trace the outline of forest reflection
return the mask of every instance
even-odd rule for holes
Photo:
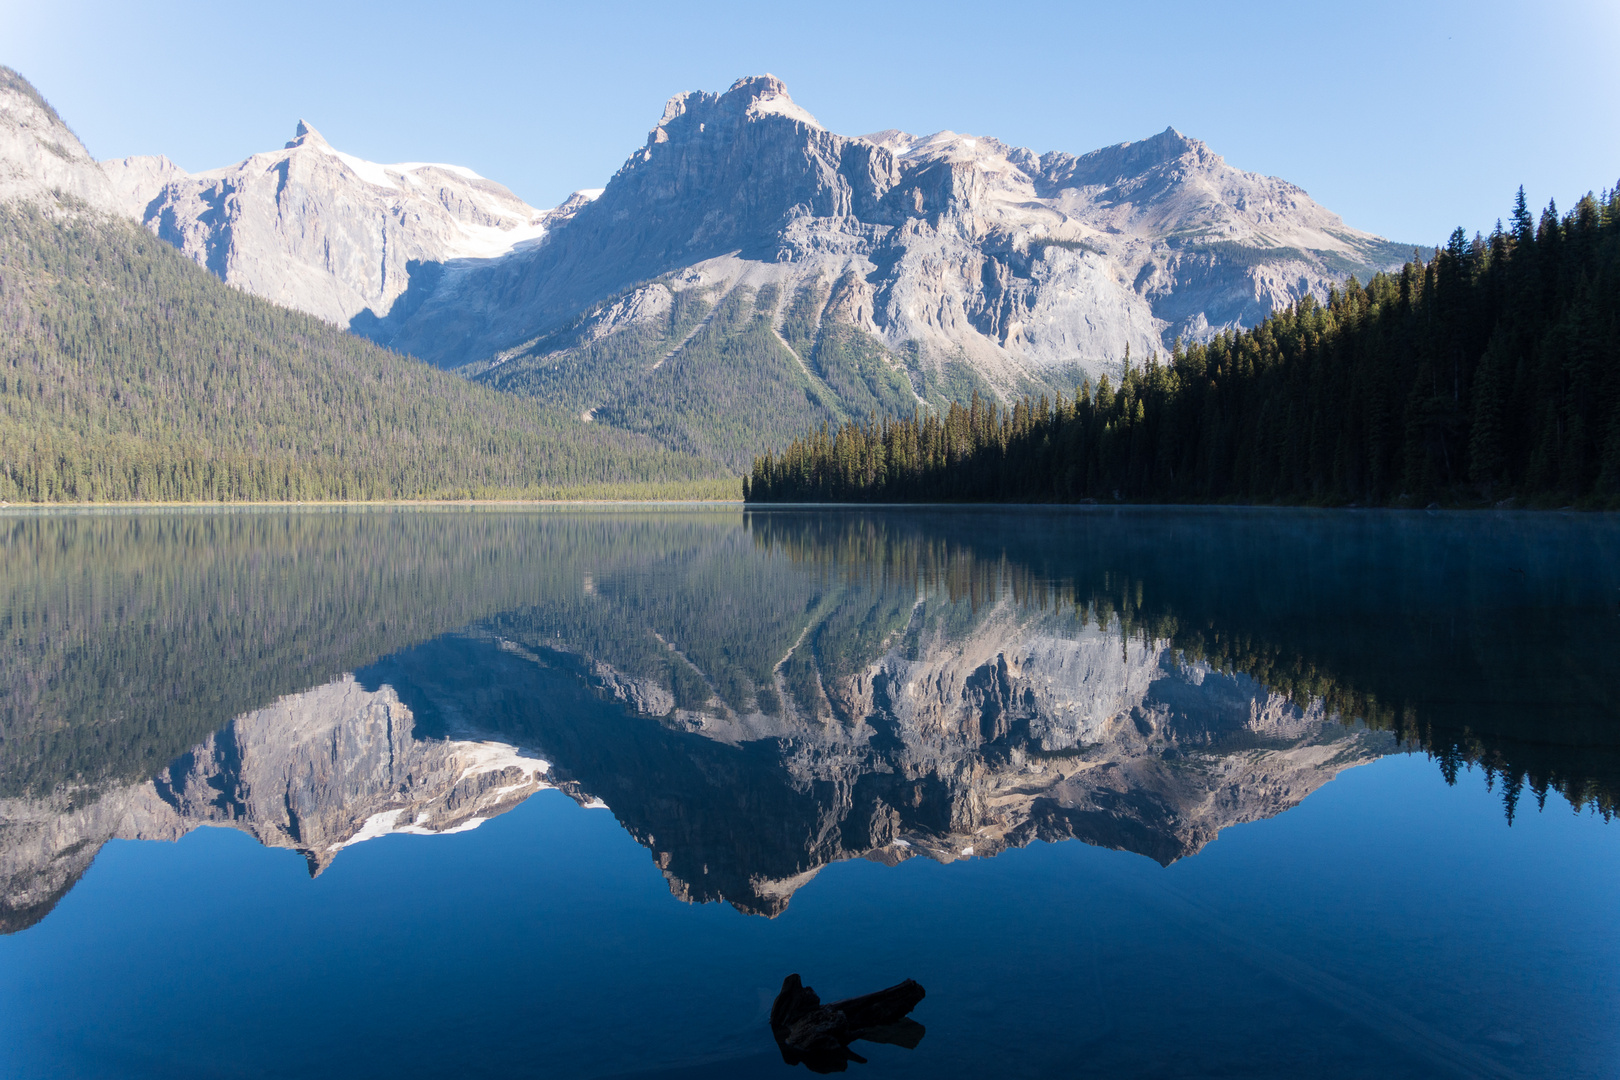
[[[1612,815],[1620,768],[1620,713],[1608,670],[1617,649],[1617,529],[1607,518],[1199,510],[1002,509],[933,511],[366,511],[16,515],[0,522],[0,776],[0,930],[42,919],[111,837],[174,838],[201,824],[227,825],[303,853],[317,874],[346,846],[392,832],[445,833],[473,827],[546,787],[610,811],[648,849],[676,896],[775,915],[821,867],[843,858],[981,857],[1037,839],[1080,839],[1170,862],[1194,853],[1227,826],[1284,811],[1341,771],[1406,746],[1429,752],[1450,781],[1473,766],[1502,791],[1509,824],[1527,793]]]
[[[1164,643],[1186,658],[1250,677],[1303,706],[1319,701],[1330,714],[1385,731],[1433,756],[1449,782],[1474,765],[1492,787],[1499,783],[1510,823],[1527,788],[1540,806],[1551,791],[1610,818],[1620,789],[1620,690],[1613,677],[1612,658],[1620,653],[1620,524],[1612,515],[1436,514],[1132,508],[1128,510],[821,514],[785,510],[748,515],[756,544],[855,578],[937,585],[975,605],[1005,594],[1024,606],[1073,608],[1081,618],[1114,623],[1132,640]]]

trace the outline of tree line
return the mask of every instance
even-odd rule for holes
[[[1003,601],[1115,631],[1128,649],[1168,647],[1180,661],[1249,677],[1302,709],[1391,734],[1399,745],[1427,752],[1450,784],[1475,766],[1501,798],[1509,825],[1532,797],[1539,808],[1554,791],[1572,806],[1612,818],[1620,809],[1620,745],[1611,722],[1615,697],[1606,684],[1570,679],[1565,671],[1601,669],[1612,649],[1611,611],[1582,606],[1609,565],[1613,544],[1576,519],[1533,517],[1484,538],[1463,518],[1422,515],[1360,515],[1336,522],[1288,511],[1258,532],[1247,514],[1099,510],[1080,516],[1034,508],[1022,515],[954,510],[936,515],[875,509],[804,513],[783,509],[749,511],[744,518],[758,548],[827,569],[859,593],[902,596],[899,623],[929,593],[977,612]],[[818,657],[854,653],[857,661],[832,674],[857,671],[898,640],[895,628],[867,617],[855,648],[825,638],[811,642]],[[1222,738],[1244,736],[1215,728],[1182,730],[1188,746],[1220,747]],[[1453,614],[1460,607],[1478,612],[1470,633],[1457,634]]]
[[[1520,190],[1509,222],[1471,240],[1460,227],[1427,263],[1415,257],[1397,273],[1378,273],[1364,286],[1353,277],[1321,303],[1308,295],[1250,330],[1226,333],[1136,366],[1127,359],[1120,381],[1084,382],[1070,399],[1024,398],[1008,409],[979,397],[946,410],[822,427],[755,461],[744,492],[750,502],[1064,501],[1261,502],[1344,505],[1462,504],[1522,500],[1533,505],[1620,506],[1620,191],[1585,196],[1564,216],[1551,204],[1536,218]]]
[[[649,481],[683,482],[690,489],[713,487],[724,471],[706,460],[660,447],[646,437],[581,423],[573,416],[479,386],[228,286],[134,224],[76,211],[0,205],[0,500],[11,502],[334,500],[467,497],[551,497],[608,492],[647,495]]]

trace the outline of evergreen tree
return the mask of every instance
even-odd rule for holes
[[[1321,304],[1309,295],[1244,333],[1223,332],[1204,344],[1173,347],[1168,360],[1124,365],[1117,386],[1107,375],[1078,389],[1071,404],[1024,398],[1007,410],[975,394],[968,407],[822,431],[754,461],[749,501],[1078,500],[1222,501],[1396,505],[1442,500],[1465,503],[1516,497],[1538,505],[1620,506],[1620,189],[1620,185],[1560,216],[1554,203],[1533,221],[1521,187],[1507,228],[1487,237],[1458,228],[1434,255],[1362,284],[1353,278]],[[919,449],[915,454],[889,454],[882,469],[855,470],[825,455],[845,437]]]

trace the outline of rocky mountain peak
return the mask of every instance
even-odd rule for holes
[[[82,143],[34,86],[12,68],[0,66],[0,200],[19,199],[51,205],[62,195],[101,210],[115,210],[120,201]]]
[[[297,121],[294,139],[285,144],[285,149],[293,149],[305,146],[330,147],[330,143],[311,125],[302,118]]]
[[[757,119],[764,116],[781,116],[817,129],[823,127],[808,110],[795,103],[781,80],[768,73],[762,76],[747,77],[740,79],[729,88],[722,100],[734,99],[745,103],[744,112],[747,119]]]
[[[16,98],[42,113],[48,124],[57,127],[66,127],[58,113],[28,80],[9,67],[0,64],[0,109],[9,115],[19,111],[14,105],[7,103],[7,99]]]
[[[555,222],[568,218],[581,200],[549,213],[534,208],[503,187],[462,166],[418,161],[379,164],[337,150],[305,119],[298,120],[294,136],[282,149],[254,155],[236,164],[189,175],[162,157],[138,157],[103,163],[98,171],[117,193],[118,208],[224,280],[266,298],[344,326],[363,313],[374,322],[408,289],[414,266],[436,276],[457,260],[495,259],[541,239]]]
[[[711,124],[722,123],[729,128],[745,122],[780,116],[818,131],[825,130],[812,114],[794,101],[781,80],[769,73],[759,76],[747,76],[737,80],[722,94],[695,91],[675,95],[668,100],[662,117],[649,136],[648,146],[669,141],[674,137],[692,138],[707,132]]]
[[[1048,153],[1041,158],[1041,166],[1049,181],[1068,187],[1110,187],[1167,168],[1200,171],[1226,168],[1224,160],[1200,140],[1186,136],[1173,127],[1167,127],[1164,131],[1144,139],[1103,148],[1078,157],[1060,153]]]

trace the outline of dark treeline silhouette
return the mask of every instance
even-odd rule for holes
[[[1306,709],[1315,701],[1330,715],[1392,733],[1401,743],[1430,754],[1450,783],[1475,766],[1501,795],[1510,824],[1526,797],[1543,807],[1550,791],[1608,818],[1620,811],[1620,741],[1614,692],[1600,676],[1615,645],[1613,530],[1583,530],[1583,520],[1508,514],[1487,534],[1459,516],[1366,514],[1335,522],[1298,510],[1259,511],[1280,516],[1257,523],[1245,512],[1108,508],[1091,511],[1034,510],[1029,516],[928,516],[857,510],[844,513],[751,512],[748,526],[758,546],[885,589],[943,589],[974,607],[1006,598],[1023,608],[1071,609],[1082,623],[1115,628],[1130,642],[1169,644],[1182,659],[1249,677]],[[1566,567],[1590,571],[1570,580]]]
[[[1538,220],[1527,209],[1521,187],[1509,225],[1470,240],[1460,227],[1427,264],[1414,260],[1396,274],[1378,274],[1365,287],[1352,278],[1323,304],[1308,296],[1255,327],[1133,366],[1127,360],[1121,381],[1082,385],[1072,400],[1023,399],[1008,410],[980,400],[936,414],[824,427],[755,462],[744,496],[751,501],[1233,501],[1323,504],[1468,503],[1516,498],[1540,505],[1620,505],[1620,191],[1588,195],[1562,218],[1551,203]]]

